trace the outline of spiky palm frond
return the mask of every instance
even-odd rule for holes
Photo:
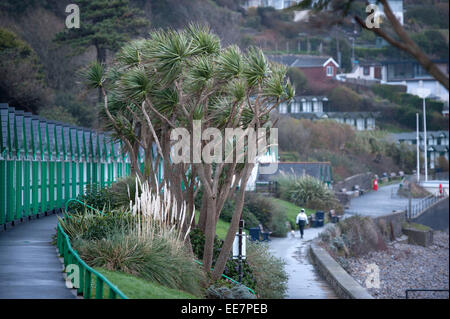
[[[124,100],[133,101],[136,103],[141,103],[146,98],[153,88],[155,84],[151,80],[148,76],[143,68],[139,67],[135,67],[125,72],[124,72],[118,84],[118,92],[120,93]]]
[[[220,53],[221,54],[217,57],[218,71],[218,75],[220,79],[227,80],[232,79],[241,75],[243,71],[244,64],[242,58],[242,54],[237,46],[230,46]]]
[[[187,88],[192,92],[197,92],[203,89],[204,87],[212,84],[210,80],[215,76],[215,72],[214,65],[210,57],[203,55],[194,58],[190,63],[189,69],[186,73],[186,80]]]
[[[285,82],[286,68],[278,64],[272,64],[271,67],[271,75],[265,79],[263,91],[265,96],[269,96],[278,99],[284,98],[285,94]]]
[[[227,89],[230,95],[233,97],[236,102],[239,102],[245,99],[246,95],[246,86],[245,82],[241,79],[236,79],[232,81],[227,85]]]
[[[142,49],[145,44],[146,40],[134,40],[126,45],[117,53],[116,58],[118,62],[129,67],[135,67],[139,65],[142,61]]]
[[[105,69],[103,65],[97,62],[93,62],[87,69],[82,72],[86,84],[88,88],[100,88],[103,86],[105,79]]]
[[[292,100],[294,98],[295,94],[295,89],[294,87],[288,79],[288,81],[286,87],[286,97],[288,101]]]
[[[221,49],[220,40],[217,35],[211,33],[209,27],[204,25],[194,24],[190,24],[187,30],[187,34],[191,37],[194,49],[193,54],[198,54],[215,55],[219,54]]]
[[[231,97],[227,96],[219,97],[212,100],[209,106],[209,111],[213,126],[219,129],[223,129],[227,122],[228,122],[231,115],[231,110],[233,101]]]
[[[178,96],[177,91],[172,88],[167,88],[160,90],[154,90],[152,93],[152,97],[153,105],[157,111],[166,116],[170,116],[178,104]]]
[[[158,31],[154,33],[145,51],[146,58],[147,58],[154,62],[154,66],[161,76],[161,80],[167,84],[171,83],[180,76],[182,69],[182,65],[185,60],[193,54],[194,48],[192,44],[192,39],[186,35],[186,32],[169,30],[170,31]]]
[[[246,63],[244,69],[243,74],[247,81],[249,87],[253,87],[258,85],[262,83],[265,78],[269,75],[270,71],[269,65],[266,58],[263,53],[261,49],[257,48],[251,47],[245,59]]]
[[[202,105],[198,105],[194,107],[193,118],[193,120],[200,120],[204,119],[204,112],[203,107]]]

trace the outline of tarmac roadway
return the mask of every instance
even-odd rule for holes
[[[57,219],[56,215],[52,215],[21,223],[0,233],[0,299],[72,299],[76,297],[66,288],[63,276],[63,267],[57,256],[56,246],[52,244],[53,238],[56,234]]]
[[[395,211],[404,210],[409,204],[409,199],[407,198],[398,196],[397,191],[399,187],[399,183],[379,187],[377,191],[371,191],[361,196],[352,199],[349,206],[345,211],[345,215],[358,215],[375,217],[389,214]],[[421,200],[419,199],[412,199],[412,204],[413,204]]]

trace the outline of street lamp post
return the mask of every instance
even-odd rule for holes
[[[428,169],[427,148],[427,140],[426,119],[426,103],[425,99],[429,96],[430,92],[430,90],[421,86],[422,87],[418,87],[415,91],[415,94],[422,98],[423,102],[423,114],[424,142],[424,165],[425,177],[425,181],[428,181]]]
[[[424,152],[425,160],[424,158],[425,168],[425,181],[428,181],[428,169],[427,150],[427,139],[426,120],[426,106],[425,97],[423,97],[423,115],[424,139]]]
[[[416,161],[417,165],[416,169],[417,177],[417,182],[421,181],[420,180],[420,158],[419,137],[419,113],[416,113]]]

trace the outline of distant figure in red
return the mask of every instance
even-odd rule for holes
[[[377,179],[374,179],[373,182],[373,190],[376,191],[378,190],[378,183]]]
[[[442,197],[443,193],[443,188],[442,184],[439,184],[439,195],[441,195]]]

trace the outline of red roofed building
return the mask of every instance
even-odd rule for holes
[[[338,71],[339,65],[332,57],[326,56],[298,55],[269,55],[268,57],[271,61],[283,64],[289,67],[297,67],[303,72],[307,79],[309,88],[315,91],[319,94],[322,91],[331,89],[337,85],[336,81],[334,81]]]

